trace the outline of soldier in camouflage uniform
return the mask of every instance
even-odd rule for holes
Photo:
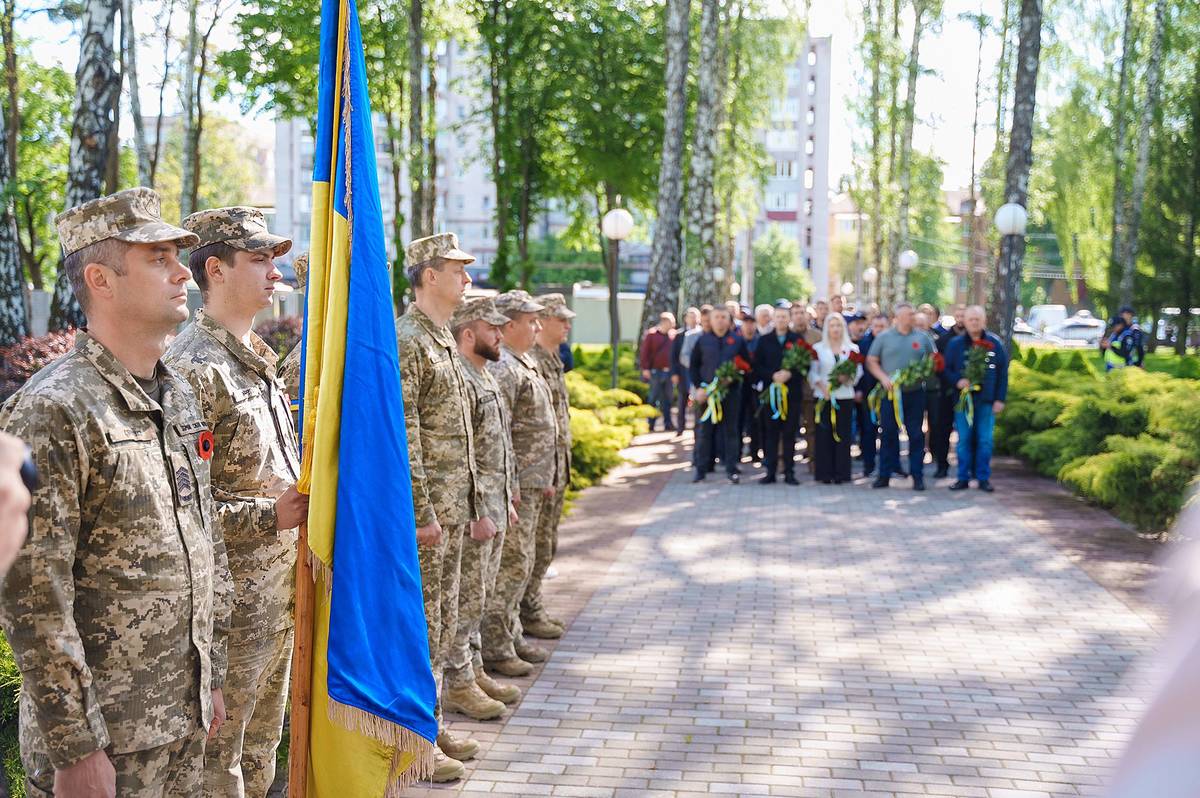
[[[488,596],[482,630],[483,660],[489,669],[506,676],[523,676],[532,670],[531,662],[544,661],[546,653],[524,641],[520,631],[519,606],[534,565],[536,532],[546,507],[552,502],[559,478],[559,463],[555,453],[557,427],[549,388],[539,374],[530,353],[540,326],[537,314],[544,308],[523,291],[511,291],[496,298],[496,307],[511,320],[505,327],[500,361],[487,365],[500,387],[512,424],[512,442],[518,468],[518,520],[508,529],[502,548],[501,561],[493,593]]]
[[[575,313],[568,308],[562,294],[555,293],[538,297],[536,301],[544,306],[541,316],[542,327],[536,344],[530,352],[553,397],[558,433],[556,444],[557,470],[556,491],[540,521],[537,533],[536,556],[533,571],[521,603],[520,617],[524,633],[536,638],[551,639],[560,637],[564,630],[563,622],[547,615],[542,594],[543,581],[557,548],[558,528],[570,479],[571,436],[568,398],[559,346],[567,340]]]
[[[464,267],[475,259],[458,248],[457,236],[447,233],[411,241],[406,252],[408,276],[416,297],[396,326],[411,475],[413,501],[432,671],[439,697],[445,668],[457,628],[461,548],[468,534],[484,539],[495,535],[495,525],[476,513],[483,505],[476,480],[471,405],[460,357],[447,325],[471,280]],[[433,781],[444,782],[461,778],[464,769],[458,760],[470,759],[478,752],[478,742],[453,737],[442,727],[440,700],[437,711],[439,726]]]
[[[200,211],[183,220],[183,227],[200,238],[190,255],[189,267],[204,299],[204,308],[172,344],[163,362],[187,379],[195,392],[203,419],[213,431],[216,446],[211,465],[216,529],[224,540],[234,587],[234,601],[228,645],[228,668],[224,691],[228,719],[205,753],[205,795],[233,798],[264,798],[273,781],[288,692],[294,625],[292,610],[298,527],[307,515],[308,498],[294,488],[300,472],[297,443],[286,396],[276,374],[277,353],[252,330],[255,314],[271,305],[276,284],[282,277],[273,260],[291,249],[291,240],[269,233],[261,210],[235,207]]]
[[[500,684],[485,673],[481,656],[480,629],[486,597],[494,588],[506,528],[515,517],[513,502],[516,486],[515,456],[512,450],[508,412],[495,379],[485,368],[486,363],[498,361],[500,354],[501,326],[507,324],[508,318],[498,313],[491,298],[478,298],[462,303],[452,318],[450,325],[458,346],[472,400],[476,465],[479,489],[485,505],[480,514],[495,523],[497,530],[495,539],[482,541],[472,539],[464,541],[462,554],[458,630],[448,664],[444,706],[478,720],[491,719],[502,715],[505,703],[515,702],[521,694],[517,686]]]
[[[205,733],[215,734],[224,718],[225,645],[231,597],[225,551],[219,535],[214,535],[210,474],[213,440],[188,383],[160,362],[167,340],[187,317],[187,269],[178,261],[178,247],[194,245],[195,235],[160,220],[158,194],[141,187],[89,202],[60,214],[56,221],[65,256],[64,269],[90,325],[72,351],[40,371],[2,408],[0,426],[31,443],[42,484],[34,493],[28,541],[0,590],[0,618],[22,675],[19,733],[29,796],[119,795],[124,798],[201,796]]]

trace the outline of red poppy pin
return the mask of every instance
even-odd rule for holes
[[[734,339],[732,336],[728,336],[727,338],[726,336],[725,342],[727,345],[731,345],[734,343]]]
[[[198,437],[197,444],[197,451],[201,459],[207,461],[212,459],[215,445],[214,437],[211,431],[206,429],[202,431]]]
[[[920,343],[917,341],[913,341],[911,345],[914,350],[916,350],[920,349]]]
[[[978,346],[990,351],[994,349],[994,346],[991,341],[985,338],[981,338],[973,343],[974,346]]]

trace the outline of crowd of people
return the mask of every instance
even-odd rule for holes
[[[729,481],[739,483],[742,463],[748,459],[763,464],[762,484],[775,484],[781,471],[785,485],[799,485],[795,470],[798,456],[818,483],[839,484],[852,481],[854,458],[861,462],[861,477],[874,477],[873,488],[888,488],[893,477],[911,478],[914,490],[926,490],[925,463],[927,452],[937,480],[949,476],[951,437],[957,431],[957,472],[950,490],[965,490],[973,479],[980,490],[992,493],[991,464],[995,415],[1002,412],[1007,393],[1008,357],[1000,338],[986,329],[982,307],[957,305],[946,319],[933,305],[899,302],[887,314],[874,305],[851,310],[840,295],[809,303],[784,300],[751,308],[733,302],[687,309],[679,329],[672,313],[662,313],[658,324],[645,333],[640,349],[642,376],[649,384],[649,402],[660,411],[663,429],[682,435],[691,420],[696,435],[692,455],[693,481],[704,481],[719,460]],[[902,431],[908,442],[907,464],[901,461]]]
[[[269,305],[282,275],[274,263],[293,243],[270,232],[261,211],[243,206],[198,211],[174,226],[161,218],[159,195],[140,187],[70,208],[56,220],[72,289],[88,320],[72,351],[37,373],[0,409],[0,511],[5,519],[30,508],[27,530],[15,522],[1,549],[0,619],[21,674],[19,733],[27,795],[68,797],[265,796],[273,782],[289,692],[298,529],[307,517],[308,497],[297,489],[301,466],[291,398],[299,390],[299,351],[281,360],[253,330],[254,316]],[[448,732],[442,708],[480,719],[498,718],[522,691],[493,677],[524,675],[548,655],[534,640],[558,638],[565,628],[547,609],[541,587],[552,562],[570,469],[570,428],[561,349],[575,316],[560,293],[535,298],[521,290],[465,301],[470,257],[449,232],[411,242],[405,254],[415,298],[395,325],[431,672],[438,689],[438,735],[429,766],[436,783],[459,779],[479,743]],[[26,440],[40,480],[29,493],[16,474]],[[189,278],[200,288],[204,307],[185,328]]]

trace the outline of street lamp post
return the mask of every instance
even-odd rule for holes
[[[868,298],[872,301],[876,301],[875,296],[875,284],[878,278],[878,270],[874,267],[869,267],[862,272],[862,279],[868,285],[867,292]]]
[[[616,388],[618,384],[620,330],[619,307],[619,242],[626,239],[632,232],[634,223],[632,216],[625,208],[615,208],[606,213],[602,220],[601,227],[603,235],[609,240],[609,250],[606,271],[609,290],[610,344],[612,357],[611,372],[611,387]]]
[[[897,292],[901,300],[907,300],[907,296],[909,273],[919,264],[919,255],[914,251],[909,249],[900,253],[898,257],[898,264],[900,267],[900,271],[897,275],[897,279],[899,283]]]
[[[997,209],[994,219],[997,230],[1002,235],[1001,246],[1004,268],[1000,279],[1003,290],[1002,295],[1004,299],[1003,306],[994,310],[1002,315],[1000,324],[1006,348],[1011,346],[1012,331],[1014,326],[1017,300],[1020,284],[1019,276],[1013,280],[1013,251],[1018,240],[1025,235],[1028,219],[1028,214],[1025,208],[1017,203],[1006,203]]]

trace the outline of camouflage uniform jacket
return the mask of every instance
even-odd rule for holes
[[[504,398],[511,424],[512,445],[515,452],[519,486],[536,489],[555,487],[558,483],[560,463],[555,454],[557,427],[550,390],[540,375],[530,353],[519,355],[502,344],[500,361],[487,365],[488,371],[494,376]]]
[[[476,479],[475,458],[470,399],[461,363],[453,337],[446,327],[437,325],[413,303],[396,322],[397,338],[415,518],[418,528],[437,522],[443,527],[465,524],[480,517],[476,508],[483,506]]]
[[[231,625],[241,640],[271,635],[291,627],[297,530],[277,531],[274,501],[299,479],[298,445],[282,384],[276,376],[276,353],[252,331],[249,347],[201,310],[196,319],[174,341],[163,361],[191,383],[203,418],[213,431],[215,447],[211,463],[217,527],[225,542],[235,595]]]
[[[559,475],[554,487],[563,488],[570,482],[570,469],[572,441],[571,437],[568,394],[566,386],[563,363],[557,351],[549,351],[536,344],[528,352],[549,388],[553,401],[555,416],[558,424],[557,449]]]
[[[473,435],[475,443],[476,470],[483,506],[479,514],[492,520],[500,531],[507,528],[509,506],[517,486],[515,455],[512,447],[510,421],[506,404],[501,397],[500,388],[492,374],[477,367],[462,357],[463,369],[473,403]]]
[[[61,768],[109,745],[116,754],[144,750],[184,738],[212,719],[211,691],[224,683],[231,590],[224,546],[213,522],[207,424],[200,418],[190,386],[160,363],[157,369],[162,404],[149,397],[112,353],[88,334],[79,335],[73,350],[35,375],[0,411],[0,426],[32,444],[42,486],[34,492],[28,541],[0,590],[0,617],[23,676],[21,711],[22,737]]]

